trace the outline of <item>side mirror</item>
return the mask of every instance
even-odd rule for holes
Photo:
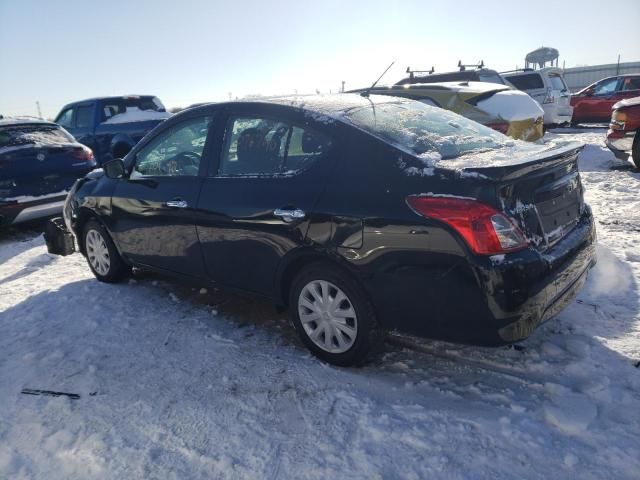
[[[589,88],[584,91],[584,95],[587,96],[592,96],[594,94],[595,90],[595,88],[591,87],[593,88]]]
[[[117,179],[123,177],[125,173],[125,168],[123,160],[120,158],[115,158],[104,163],[103,168],[105,175],[109,178]]]

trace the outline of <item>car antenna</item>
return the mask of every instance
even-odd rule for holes
[[[380,76],[369,88],[362,92],[361,91],[361,96],[365,97],[369,97],[370,92],[377,84],[381,79],[394,64],[396,62],[391,62],[391,63],[387,68]]]

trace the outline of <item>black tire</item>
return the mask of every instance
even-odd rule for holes
[[[632,150],[632,155],[633,161],[636,167],[640,169],[640,130],[635,133],[634,143],[633,141]]]
[[[325,362],[339,366],[350,366],[362,364],[369,355],[381,349],[384,338],[383,332],[379,327],[374,307],[361,286],[348,274],[342,270],[332,265],[320,263],[314,263],[304,268],[295,278],[290,289],[289,304],[294,325],[302,341],[313,354]],[[355,340],[349,349],[340,353],[332,353],[321,348],[313,341],[305,330],[300,315],[298,301],[306,286],[317,281],[328,282],[342,291],[353,308],[357,319]]]
[[[126,264],[120,256],[110,236],[104,227],[97,221],[91,218],[84,227],[82,239],[87,262],[93,274],[99,281],[109,283],[115,283],[124,279],[130,275],[131,271],[131,267]],[[93,249],[89,240],[90,234],[95,240],[97,234],[103,241],[107,252],[107,265],[106,270],[101,266],[99,271],[94,264],[92,257]],[[106,265],[103,261],[102,265]]]

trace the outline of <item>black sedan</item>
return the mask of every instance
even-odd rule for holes
[[[76,142],[74,138],[61,127],[53,123],[31,118],[0,118],[0,227],[61,213],[66,194],[77,178],[82,177],[97,166],[92,151],[88,148]]]
[[[63,218],[70,233],[60,231],[61,238],[74,236],[93,273],[100,281],[113,282],[126,277],[134,266],[193,280],[210,282],[264,296],[292,311],[294,323],[304,343],[320,358],[341,366],[360,362],[381,343],[385,329],[416,335],[484,345],[500,345],[521,340],[572,300],[594,261],[595,229],[589,206],[585,205],[577,164],[580,145],[526,145],[450,112],[407,99],[364,95],[297,97],[203,105],[179,113],[156,128],[122,160],[113,160],[75,184],[66,201]],[[52,253],[70,253],[61,241],[51,241]]]

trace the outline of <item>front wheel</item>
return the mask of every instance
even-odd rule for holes
[[[632,158],[634,163],[637,168],[640,168],[640,131],[635,132],[635,136],[632,148]]]
[[[348,274],[330,265],[314,264],[299,274],[294,281],[291,289],[290,302],[294,324],[303,342],[317,357],[329,363],[341,366],[348,366],[362,363],[370,353],[381,346],[384,337],[378,326],[374,308],[363,290]]]
[[[84,241],[84,248],[88,264],[94,275],[98,280],[103,282],[112,283],[119,281],[128,276],[131,270],[124,262],[121,258],[112,240],[104,227],[94,220],[90,220],[85,226],[83,239]]]

